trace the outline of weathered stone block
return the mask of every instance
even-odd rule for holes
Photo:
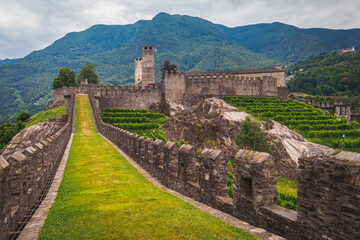
[[[138,135],[134,135],[133,144],[133,156],[136,161],[139,161],[140,157],[139,146],[139,140],[140,136]]]
[[[198,155],[194,147],[190,145],[185,145],[184,143],[179,150],[178,154],[179,166],[178,171],[178,175],[181,181],[185,183],[188,182],[195,182],[195,184],[198,180]]]
[[[158,139],[153,142],[153,152],[154,166],[157,168],[162,168],[163,170],[164,160],[164,142],[161,140]]]
[[[1,155],[0,156],[0,173],[9,166],[9,164],[7,160]]]
[[[253,218],[260,207],[265,206],[274,206],[277,202],[277,195],[276,188],[277,180],[276,178],[277,174],[275,162],[271,155],[267,153],[258,152],[246,150],[240,150],[236,155],[234,162],[234,174],[233,197],[234,204],[238,210],[238,213],[244,218],[249,219],[253,219]]]
[[[227,160],[225,159],[223,154],[221,150],[208,149],[204,149],[200,156],[199,163],[200,161],[200,176],[199,183],[201,188],[205,191],[210,193],[214,195],[222,196],[226,195],[227,185],[227,172],[226,168],[227,164]]]
[[[164,145],[164,166],[165,170],[169,176],[174,175],[176,176],[178,171],[178,154],[179,148],[175,142],[169,141]]]
[[[300,224],[300,239],[360,239],[360,159],[360,154],[351,152],[342,152],[330,150],[326,151],[316,148],[308,148],[303,153],[299,159],[298,192],[298,220]]]
[[[149,169],[149,167],[153,165],[153,139],[149,138],[148,137],[145,141],[145,159],[144,163],[145,163],[144,167],[147,169]]]
[[[143,164],[145,157],[146,153],[145,155],[145,142],[146,138],[144,136],[140,136],[138,140],[139,146],[138,145],[139,149],[139,162]]]

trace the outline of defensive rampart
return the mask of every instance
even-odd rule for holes
[[[51,183],[52,179],[66,147],[72,130],[72,120],[74,109],[74,97],[70,95],[65,96],[66,107],[66,111],[68,118],[66,125],[54,134],[22,151],[19,151],[7,157],[0,155],[0,239],[8,239],[10,233],[14,233],[17,229],[18,225],[21,225],[35,211],[46,191],[46,187]]]
[[[65,87],[53,90],[53,103],[63,99],[63,95],[80,94],[91,94],[99,96],[101,100],[99,103],[102,108],[108,107],[135,108],[148,108],[153,105],[161,106],[166,101],[180,103],[187,105],[193,102],[197,103],[197,98],[207,97],[238,96],[262,96],[287,97],[289,94],[284,82],[284,71],[274,68],[255,69],[213,72],[187,73],[175,71],[164,71],[161,83],[152,84],[148,83],[144,85],[140,84],[132,87],[124,86],[110,86],[87,84],[81,84],[76,87]],[[195,101],[188,101],[188,99],[195,99]]]
[[[316,101],[305,99],[300,98],[293,96],[292,97],[292,98],[302,102],[304,102],[315,107],[322,109],[323,111],[327,111],[332,115],[337,114],[338,118],[340,118],[345,117],[348,121],[348,122],[352,121],[356,121],[360,123],[360,111],[356,110],[352,110],[351,107],[352,103],[351,100],[344,100],[322,101]]]
[[[141,109],[148,108],[154,104],[160,104],[162,95],[161,84],[157,83],[158,84],[152,84],[145,86],[135,86],[131,87],[125,86],[109,86],[90,84],[82,85],[75,87],[66,87],[54,89],[53,96],[53,102],[63,100],[65,95],[80,94],[88,94],[97,95],[101,99],[99,103],[102,108],[132,108]]]
[[[205,149],[199,156],[194,147],[190,145],[183,145],[179,148],[176,144],[170,141],[166,143],[160,140],[155,141],[103,123],[100,117],[99,98],[95,96],[89,96],[94,117],[98,131],[108,138],[166,186],[185,195],[207,204],[246,221],[289,239],[360,239],[359,211],[360,207],[358,195],[360,191],[360,157],[358,153],[340,152],[336,151],[322,152],[317,149],[309,149],[299,158],[298,195],[298,212],[293,211],[277,206],[277,196],[276,187],[277,177],[276,167],[273,157],[269,154],[244,150],[240,150],[237,154],[234,161],[234,174],[233,199],[226,196],[226,185],[227,181],[226,172],[227,161],[221,150]]]

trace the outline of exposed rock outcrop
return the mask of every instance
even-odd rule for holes
[[[198,104],[188,107],[174,103],[167,103],[167,108],[168,112],[172,118],[162,126],[166,135],[169,139],[176,140],[184,139],[193,145],[197,147],[200,152],[205,147],[209,148],[222,149],[227,157],[232,157],[238,148],[233,141],[234,137],[239,131],[240,124],[247,116],[256,121],[252,116],[244,112],[241,112],[234,107],[230,106],[222,100],[217,98],[204,98]],[[329,149],[328,147],[309,142],[299,134],[280,124],[272,120],[260,124],[263,130],[264,130],[271,144],[272,154],[276,163],[279,176],[283,177],[296,179],[296,173],[298,165],[298,159],[303,151],[309,147],[315,147],[325,149]]]
[[[67,115],[64,115],[57,118],[51,119],[42,123],[37,124],[29,127],[23,130],[14,136],[11,140],[8,145],[3,148],[0,152],[4,157],[8,156],[17,151],[20,151],[39,142],[44,139],[52,135],[62,128],[66,123],[67,119]]]
[[[165,133],[168,138],[177,140],[184,139],[193,145],[197,146],[199,150],[201,150],[206,147],[208,148],[223,149],[229,156],[236,151],[237,147],[232,140],[237,132],[238,134],[240,124],[247,116],[256,121],[252,116],[246,113],[238,111],[237,109],[227,104],[222,100],[217,98],[205,98],[197,104],[191,107],[186,107],[182,105],[168,102],[167,107],[172,118],[162,126]]]
[[[271,144],[272,154],[276,162],[278,170],[279,176],[283,177],[296,179],[296,172],[298,165],[298,159],[304,150],[309,147],[314,147],[327,150],[331,148],[325,146],[309,142],[299,134],[295,132],[273,120],[268,120],[267,122],[261,123],[261,127],[265,132]]]
[[[48,102],[48,106],[46,110],[57,108],[62,106],[66,103],[65,102],[64,100],[59,100],[55,101],[51,100]]]

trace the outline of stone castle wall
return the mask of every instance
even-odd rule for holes
[[[160,83],[150,84],[146,86],[135,86],[131,87],[95,85],[95,84],[82,85],[75,87],[65,87],[57,89],[54,89],[53,96],[53,102],[63,100],[65,95],[80,94],[90,94],[99,96],[101,100],[99,104],[100,104],[101,108],[127,108],[144,109],[148,109],[152,105],[159,105],[161,101],[162,93],[162,89]]]
[[[236,96],[263,96],[288,97],[289,93],[283,79],[284,79],[284,72],[275,68],[268,68],[266,69],[253,69],[228,71],[210,72],[188,73],[173,71],[166,71],[162,81],[164,96],[166,101],[181,101],[185,98],[192,98],[201,96],[210,97],[219,97],[227,95]]]
[[[322,109],[324,111],[328,111],[332,116],[336,113],[339,119],[343,117],[345,117],[349,123],[351,121],[356,121],[360,123],[360,111],[355,111],[351,109],[351,104],[353,103],[349,100],[339,100],[329,101],[319,102],[306,99],[298,98],[293,96],[291,97],[299,101],[304,102],[315,107]]]
[[[240,150],[237,154],[234,161],[234,172],[233,199],[226,196],[226,185],[227,181],[226,172],[227,162],[221,150],[206,149],[199,155],[192,145],[183,145],[179,148],[176,144],[170,141],[166,143],[160,140],[155,141],[103,123],[100,117],[99,98],[89,96],[97,129],[101,133],[134,159],[140,165],[167,187],[258,226],[289,239],[360,239],[359,211],[360,205],[358,194],[360,190],[360,156],[356,153],[332,151],[327,152],[311,151],[300,158],[300,169],[298,177],[298,201],[299,207],[297,212],[277,206],[276,193],[277,169],[273,158],[270,154],[244,150]],[[340,220],[344,219],[346,226]]]
[[[101,93],[100,107],[104,108],[128,108],[145,109],[149,109],[150,106],[155,105],[160,105],[161,97],[162,93],[160,84],[158,83],[156,84],[151,84],[144,87],[138,86],[140,87],[127,88],[115,87],[105,88]]]
[[[298,217],[300,225],[300,235],[301,239],[360,239],[360,153],[333,151],[325,152],[318,149],[312,149],[310,148],[305,150],[299,160],[298,193]]]
[[[283,82],[284,72],[275,68],[269,68],[265,69],[255,69],[214,72],[194,73],[187,73],[175,71],[164,71],[162,83],[150,83],[150,81],[144,80],[132,87],[94,85],[92,84],[82,84],[76,87],[65,87],[58,89],[54,89],[53,96],[53,103],[63,100],[63,96],[69,94],[98,94],[102,100],[101,107],[143,108],[149,108],[149,106],[156,104],[161,105],[164,101],[181,103],[186,105],[187,99],[195,99],[195,103],[198,97],[221,97],[226,95],[239,96],[262,96],[287,97],[288,93],[287,88]],[[140,76],[137,72],[144,63],[145,59],[136,59],[137,66],[135,70],[135,75]],[[141,78],[151,75],[144,73],[144,69],[142,66],[141,71]],[[145,49],[142,54],[147,56]],[[151,52],[148,55],[154,57]],[[153,49],[147,51],[155,51]],[[143,62],[140,65],[139,61]]]
[[[49,137],[23,150],[6,157],[0,155],[0,239],[8,239],[10,232],[15,232],[19,223],[23,221],[26,216],[36,208],[39,204],[38,200],[52,176],[55,172],[69,140],[72,129],[72,123],[74,100],[73,96],[67,96],[65,100],[66,104],[66,111],[68,118],[66,125],[57,132]]]
[[[209,74],[209,75],[202,76],[186,75],[185,80],[186,94],[195,95],[216,95],[245,96],[277,96],[277,92],[276,79],[269,77],[248,77],[224,74],[214,75]]]

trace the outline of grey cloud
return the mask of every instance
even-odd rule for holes
[[[232,27],[258,23],[278,21],[304,28],[316,27],[337,28],[359,28],[360,18],[358,13],[360,9],[360,2],[355,0],[305,0],[301,1],[287,0],[225,0],[221,1],[205,0],[185,0],[176,2],[165,0],[152,1],[146,0],[104,0],[100,1],[92,0],[32,0],[0,0],[0,55],[0,59],[7,58],[22,57],[34,50],[42,49],[69,32],[83,30],[95,24],[129,24],[141,19],[150,19],[160,12],[167,12],[171,14],[182,14],[204,18],[213,22]]]

